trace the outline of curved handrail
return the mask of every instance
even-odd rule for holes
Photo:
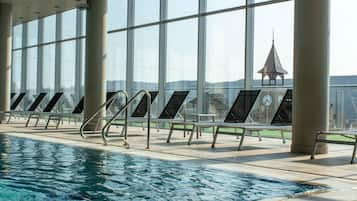
[[[109,139],[108,133],[113,121],[125,110],[126,111],[131,103],[135,100],[135,98],[142,94],[146,94],[147,98],[147,114],[148,118],[147,123],[147,147],[145,148],[149,149],[150,132],[150,128],[151,106],[151,94],[146,90],[141,90],[135,94],[128,102],[127,100],[127,104],[120,109],[116,114],[112,116],[110,120],[107,121],[107,122],[102,129],[102,138],[104,142],[105,146],[108,143]],[[124,132],[124,139],[126,142],[127,138],[127,126],[128,128],[127,115],[125,119]]]
[[[125,98],[127,105],[128,96],[127,92],[124,90],[120,90],[116,92],[115,92],[113,96],[107,100],[106,101],[106,102],[99,106],[94,114],[87,119],[83,122],[80,128],[80,134],[82,138],[87,138],[87,137],[84,133],[84,128],[88,125],[90,121],[94,119],[101,110],[102,108],[107,106],[107,104],[113,101],[114,103],[114,99],[116,99],[118,94],[123,94]],[[127,113],[126,114],[127,116]]]

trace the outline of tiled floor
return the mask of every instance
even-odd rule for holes
[[[187,146],[187,136],[185,139],[182,132],[175,132],[170,144],[166,144],[166,138],[168,134],[168,130],[161,130],[157,133],[156,129],[151,129],[150,150],[146,149],[146,132],[139,128],[130,127],[128,134],[128,142],[130,145],[130,149],[126,149],[121,142],[111,142],[108,146],[104,146],[101,137],[97,137],[82,139],[79,134],[79,125],[70,124],[72,125],[64,124],[60,130],[53,129],[45,130],[41,127],[35,128],[24,128],[24,120],[17,120],[10,124],[0,124],[0,133],[51,141],[113,151],[124,152],[169,160],[179,160],[203,163],[203,164],[217,168],[228,169],[238,171],[242,171],[296,181],[308,182],[328,185],[331,189],[326,192],[293,199],[294,200],[322,200],[326,201],[339,200],[357,200],[357,164],[352,165],[349,163],[352,152],[352,146],[334,145],[329,145],[329,154],[321,155],[317,155],[316,160],[310,160],[308,155],[300,155],[289,153],[290,141],[283,145],[280,139],[263,138],[261,142],[255,137],[246,137],[242,151],[237,151],[238,141],[234,136],[220,135],[218,138],[215,150],[210,148],[210,144],[212,140],[212,133],[206,133],[199,139],[194,138],[192,146]],[[120,131],[114,127],[113,131]]]

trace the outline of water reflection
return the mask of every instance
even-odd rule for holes
[[[202,165],[183,162],[171,162],[101,151],[70,147],[62,145],[4,136],[0,134],[0,149],[1,153],[0,160],[0,194],[8,200],[16,200],[16,195],[27,200],[160,200],[254,200],[292,194],[312,189],[312,186],[300,185],[294,183],[257,177],[247,174],[227,172],[213,169],[208,169]]]

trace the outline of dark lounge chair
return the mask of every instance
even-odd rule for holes
[[[10,98],[11,100],[15,97],[16,93],[13,92],[10,94]]]
[[[174,126],[185,126],[189,125],[192,126],[191,133],[188,143],[190,146],[194,131],[197,130],[197,136],[199,131],[201,133],[201,128],[205,128],[212,127],[213,131],[216,126],[218,131],[222,127],[231,128],[235,128],[241,124],[245,122],[258,96],[259,96],[260,90],[241,90],[226,116],[223,122],[191,122],[183,121],[173,122],[171,125],[170,131],[167,139],[167,143],[170,143],[171,137],[174,130],[181,130],[180,128],[178,129]],[[217,131],[214,136],[214,140],[216,139]]]
[[[293,97],[292,95],[293,93],[291,89],[287,89],[284,96],[280,103],[278,108],[272,120],[269,125],[265,125],[263,124],[259,125],[245,124],[239,125],[238,128],[240,128],[244,131],[240,134],[241,137],[240,142],[239,151],[243,143],[244,137],[248,134],[254,131],[259,133],[258,134],[258,135],[260,139],[260,131],[265,130],[280,131],[283,143],[287,142],[286,141],[284,136],[284,132],[289,131],[291,131],[292,127],[291,128],[292,120],[292,103]],[[214,148],[215,144],[215,139],[212,145],[212,148]],[[216,135],[219,131],[218,127],[216,133]],[[217,138],[217,136],[214,137]]]
[[[158,130],[158,126],[160,122],[166,122],[170,123],[174,120],[185,100],[189,93],[189,91],[174,91],[164,108],[160,114],[157,118],[151,118],[151,121],[156,122],[157,128]],[[146,110],[139,109],[143,111],[138,114],[139,117],[134,118],[134,121],[140,122],[144,122],[147,120],[146,119],[143,115],[143,113],[145,117],[146,113],[142,112],[147,110],[145,106],[145,109]],[[146,105],[146,101],[143,101],[142,105]],[[143,107],[144,109],[144,107],[139,104],[138,106]],[[153,103],[153,99],[152,97],[152,101]]]
[[[63,96],[63,92],[57,92],[59,93],[55,93],[53,97],[50,100],[46,106],[43,110],[42,112],[36,112],[34,111],[29,113],[27,121],[25,125],[27,127],[28,127],[31,120],[32,119],[36,119],[35,127],[37,126],[40,119],[43,115],[50,114],[55,106],[56,106],[58,102],[61,98]]]
[[[20,93],[19,95],[14,101],[11,105],[10,108],[11,111],[15,111],[20,104],[24,98],[26,94],[27,93]]]
[[[5,119],[5,117],[10,115],[11,111],[16,111],[17,108],[20,104],[24,98],[26,94],[27,93],[20,93],[18,97],[14,100],[10,107],[10,111],[1,111],[0,114],[2,114],[4,117]]]
[[[312,152],[311,153],[311,160],[315,159],[315,156],[318,144],[321,143],[328,143],[337,144],[348,145],[352,145],[353,147],[352,157],[350,163],[353,164],[355,160],[357,149],[357,130],[329,130],[327,131],[320,131],[316,133]],[[352,139],[352,141],[335,140],[324,138],[323,139],[323,135],[325,137],[329,135],[337,135],[345,137],[347,139]]]
[[[49,114],[45,127],[45,129],[48,129],[50,121],[55,121],[57,122],[55,127],[56,127],[57,130],[59,126],[61,121],[64,119],[62,118],[75,119],[80,120],[83,118],[82,114],[84,109],[84,98],[86,97],[82,97],[71,113],[53,113]],[[106,100],[108,100],[112,98],[116,93],[117,92],[107,92],[106,95]],[[114,100],[110,100],[106,105],[106,109],[108,112],[108,110],[114,102]]]
[[[189,93],[189,91],[174,91],[169,100],[157,119],[158,120],[164,120],[162,121],[172,120],[175,118],[184,102],[187,97]]]
[[[143,95],[139,102],[135,108],[134,111],[128,119],[128,121],[133,122],[142,122],[142,125],[145,117],[147,113],[147,94]],[[150,91],[151,100],[151,104],[154,102],[159,92],[157,91]],[[113,125],[122,126],[124,125],[123,118],[118,118],[113,124]],[[143,127],[144,129],[144,124]]]
[[[9,117],[7,123],[9,123],[11,119],[11,117],[18,115],[25,115],[32,112],[36,111],[36,110],[40,104],[47,94],[48,93],[40,93],[35,99],[32,103],[28,108],[26,111],[8,111],[4,113],[9,115]]]
[[[47,121],[45,128],[46,129],[48,129],[50,121],[55,121],[57,122],[55,127],[56,127],[57,130],[63,118],[72,118],[77,117],[79,120],[81,117],[81,115],[83,111],[84,107],[84,97],[82,97],[71,113],[54,113],[49,115]]]
[[[147,97],[146,93],[141,99],[131,115],[131,118],[144,118],[146,116],[147,110]],[[158,94],[158,91],[150,91],[151,99],[151,105],[154,102]]]

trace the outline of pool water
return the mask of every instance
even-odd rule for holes
[[[269,178],[259,177],[249,174],[225,171],[209,168],[197,162],[188,161],[174,162],[109,152],[69,146],[2,135],[0,135],[0,200],[13,201],[23,200],[27,201],[38,200],[158,200],[258,200],[291,195],[315,189],[319,187]]]

